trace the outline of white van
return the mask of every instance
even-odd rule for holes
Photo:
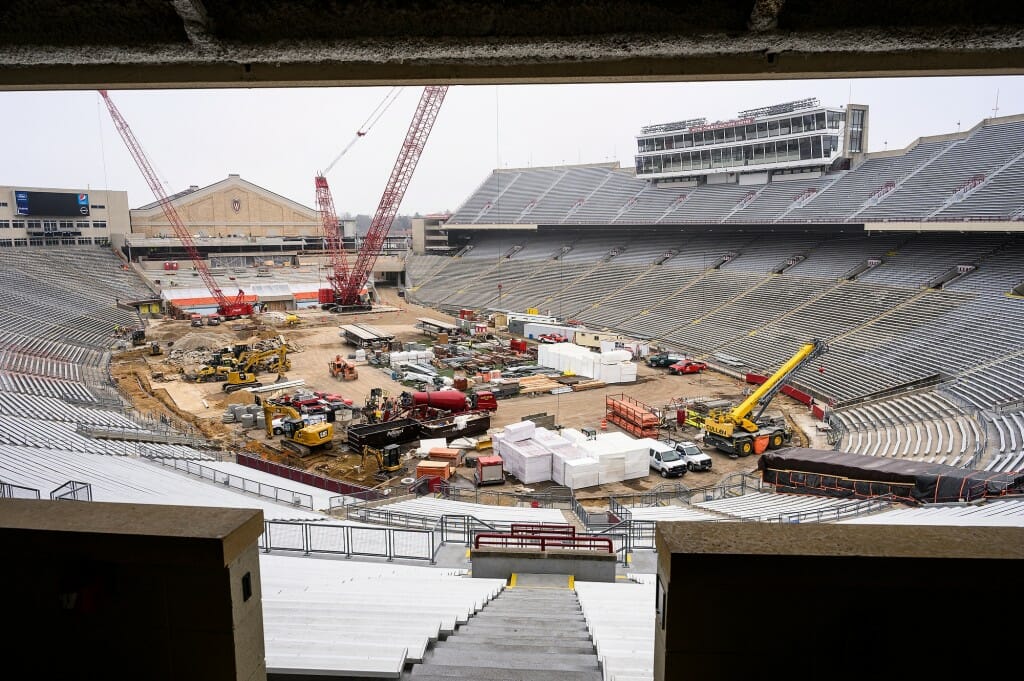
[[[686,462],[673,445],[665,442],[649,439],[648,443],[649,447],[649,464],[651,468],[659,472],[662,477],[681,477],[689,470]]]

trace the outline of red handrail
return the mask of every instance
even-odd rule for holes
[[[511,526],[511,534],[515,535],[526,534],[540,534],[570,536],[575,536],[576,532],[576,528],[572,525],[566,524],[526,523],[513,523]]]
[[[483,546],[498,546],[506,548],[529,548],[543,551],[556,548],[566,548],[587,549],[597,551],[606,550],[607,553],[615,553],[611,539],[606,537],[596,537],[584,535],[569,536],[531,535],[513,535],[509,533],[480,533],[475,536],[474,543],[474,549]]]

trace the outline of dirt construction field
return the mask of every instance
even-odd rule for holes
[[[295,350],[288,355],[292,365],[285,380],[304,379],[304,388],[340,393],[361,406],[372,388],[381,387],[393,396],[410,389],[391,379],[389,373],[370,365],[359,365],[357,380],[344,381],[331,377],[327,363],[338,354],[346,357],[355,351],[338,336],[340,324],[361,322],[395,335],[398,340],[423,342],[427,340],[415,326],[417,317],[451,319],[436,311],[409,305],[402,298],[384,299],[387,310],[358,315],[337,315],[315,310],[298,311],[299,325],[287,327],[281,313],[265,313],[259,321],[239,320],[216,327],[190,328],[187,321],[159,320],[147,327],[147,341],[159,341],[164,353],[150,356],[148,346],[115,354],[111,369],[115,379],[141,412],[169,418],[175,423],[187,422],[206,438],[220,441],[224,449],[254,451],[270,459],[298,464],[294,457],[282,458],[262,429],[243,430],[239,424],[221,422],[230,403],[253,403],[253,395],[245,391],[226,394],[219,382],[197,383],[184,380],[179,370],[195,370],[198,365],[171,361],[172,357],[189,349],[213,349],[282,335]],[[492,419],[492,428],[499,428],[530,415],[547,413],[562,427],[601,429],[606,396],[623,394],[659,408],[685,397],[723,398],[734,404],[743,399],[747,386],[733,378],[710,370],[696,375],[672,376],[665,370],[639,365],[637,382],[557,395],[519,396],[501,401]],[[310,470],[369,486],[400,484],[399,476],[384,484],[374,479],[375,463],[362,461],[354,454],[303,458],[302,465]],[[714,460],[711,472],[691,472],[678,480],[690,488],[709,486],[736,472],[750,472],[756,470],[757,456],[734,459],[714,449],[705,448]],[[796,427],[795,444],[816,447],[827,447],[806,407],[781,394],[772,403],[769,411],[783,412]],[[657,474],[644,478],[577,491],[578,498],[597,500],[611,495],[641,492],[664,482]],[[697,440],[700,432],[691,429],[662,432],[664,437]],[[265,385],[274,382],[275,374],[262,373],[259,378]],[[472,474],[467,468],[457,470],[464,478]],[[522,487],[509,483],[502,488],[511,491]],[[544,482],[528,489],[543,491]],[[608,432],[617,428],[609,423]]]

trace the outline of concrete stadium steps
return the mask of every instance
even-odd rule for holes
[[[568,586],[569,577],[565,575],[519,575],[525,583],[549,584],[545,586],[518,586],[507,588],[456,632],[426,652],[422,663],[414,665],[400,677],[409,681],[442,681],[456,678],[494,681],[601,681],[603,676],[595,649],[577,596]],[[565,587],[558,588],[552,584],[560,580]]]

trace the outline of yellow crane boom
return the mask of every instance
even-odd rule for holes
[[[753,409],[766,396],[774,396],[786,378],[803,364],[822,352],[825,346],[821,341],[815,340],[803,346],[773,374],[743,401],[729,412],[729,418],[736,423],[742,423]]]
[[[791,431],[782,424],[764,427],[758,422],[760,415],[788,377],[806,362],[828,349],[823,341],[815,340],[804,345],[786,362],[744,400],[730,410],[712,410],[704,420],[704,441],[727,453],[743,456],[762,451],[759,447],[778,448],[791,438]],[[756,417],[750,418],[751,412],[760,402],[761,410]],[[762,438],[766,441],[758,444],[757,440]]]

